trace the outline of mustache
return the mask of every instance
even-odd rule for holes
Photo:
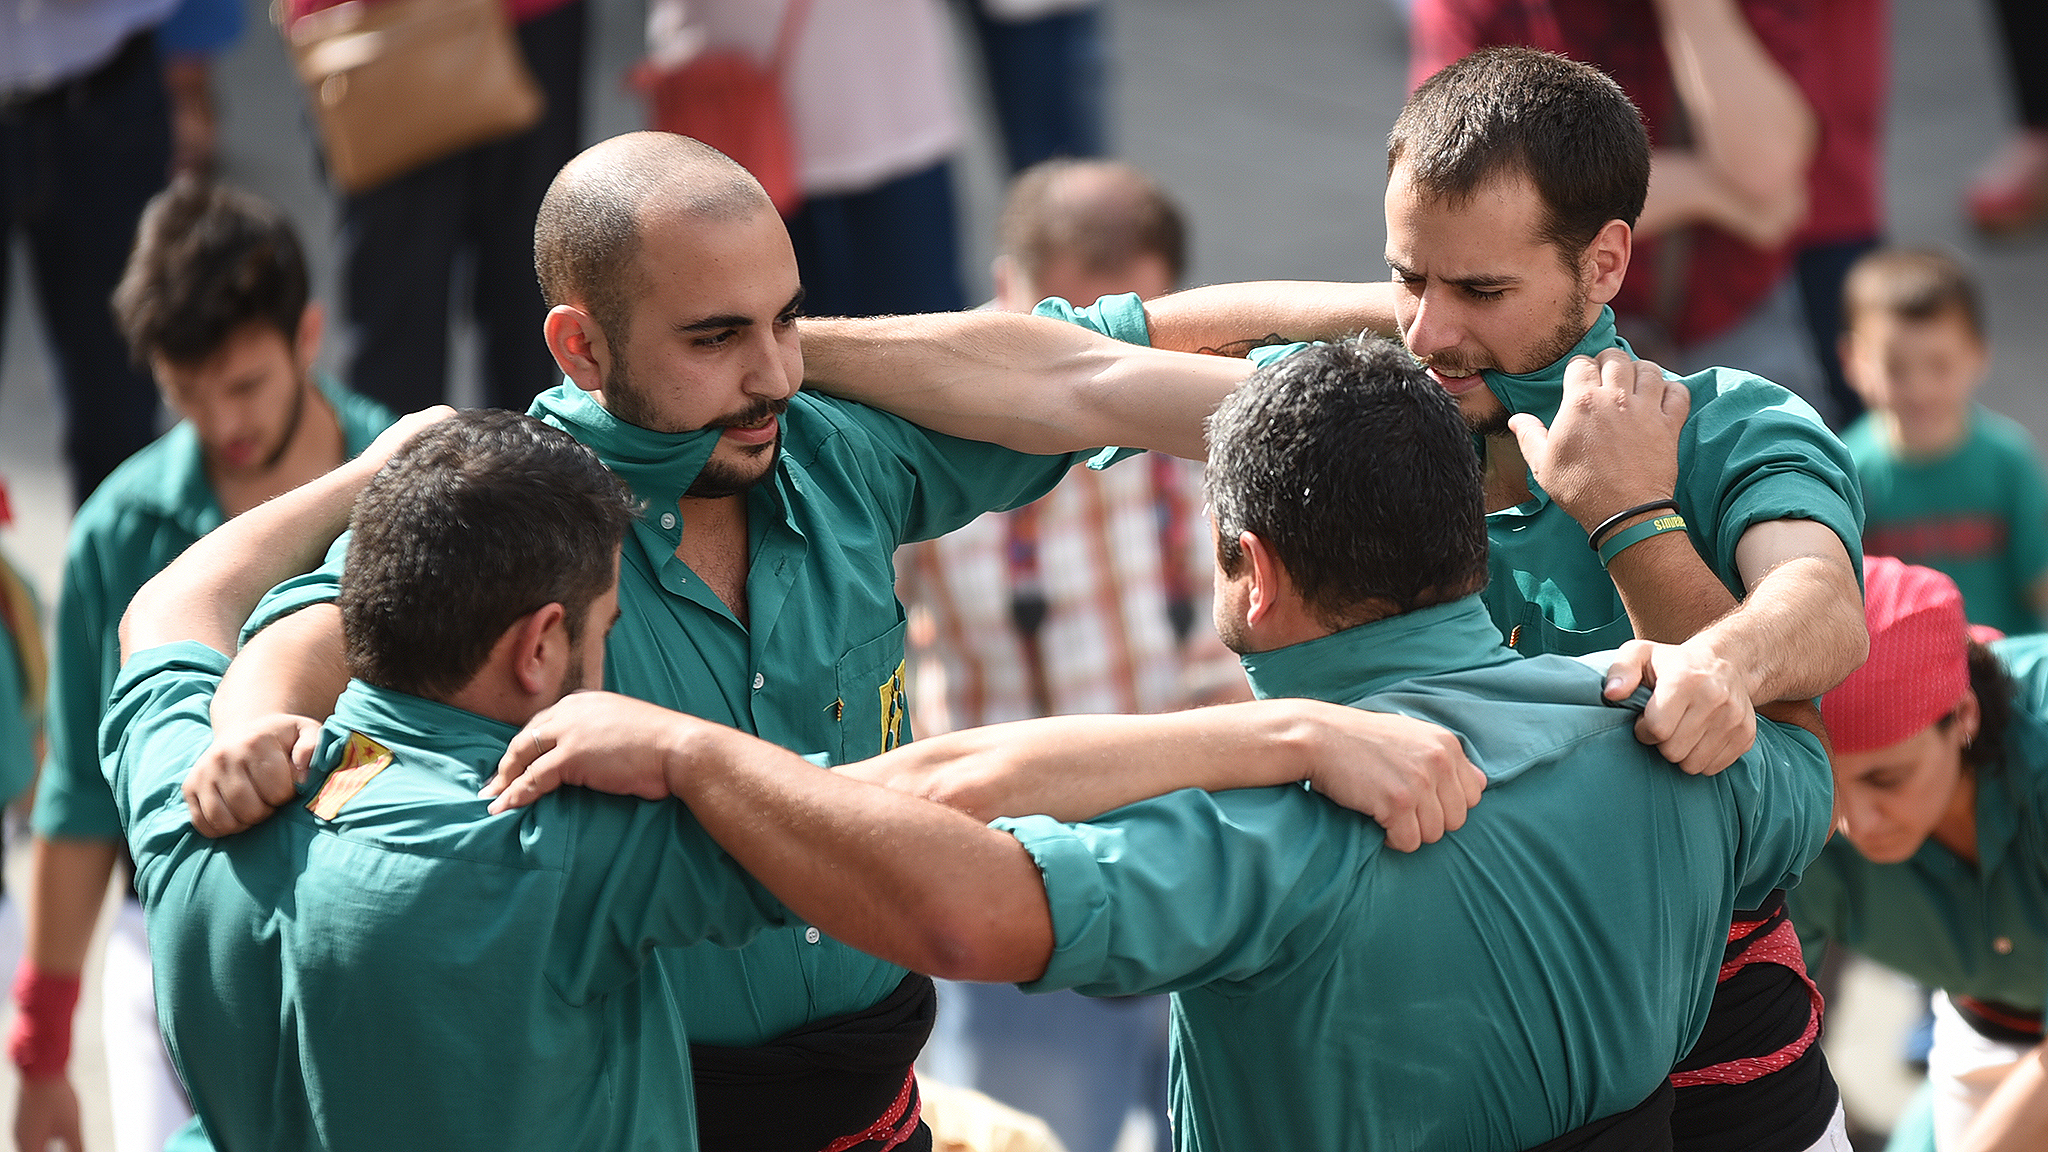
[[[763,400],[740,412],[726,415],[711,422],[707,427],[716,428],[739,427],[755,425],[771,417],[778,417],[787,410],[790,402],[787,398],[772,400]]]
[[[1463,357],[1454,353],[1446,352],[1431,355],[1415,356],[1416,361],[1425,368],[1434,368],[1451,375],[1468,375],[1474,370],[1474,366]]]

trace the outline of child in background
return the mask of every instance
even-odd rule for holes
[[[1990,362],[1978,291],[1968,272],[1951,256],[1930,250],[1882,250],[1859,260],[1845,283],[1841,355],[1846,376],[1871,411],[1843,434],[1861,475],[1866,504],[1865,551],[1940,570],[1961,588],[1969,621],[2013,634],[2041,631],[2048,602],[2048,485],[2030,435],[2022,426],[1973,402]]]

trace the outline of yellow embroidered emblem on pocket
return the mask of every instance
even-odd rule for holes
[[[359,733],[352,732],[345,746],[340,764],[328,777],[318,792],[306,805],[307,809],[323,820],[334,820],[346,804],[355,797],[368,782],[393,762],[393,754],[386,748]]]
[[[879,749],[885,753],[901,745],[904,722],[907,709],[907,696],[905,688],[906,666],[905,661],[900,661],[892,676],[879,687],[881,740]]]

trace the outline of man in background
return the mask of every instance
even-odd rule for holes
[[[122,842],[114,801],[100,770],[96,732],[120,665],[116,625],[134,592],[192,543],[229,518],[326,472],[363,450],[392,419],[389,411],[313,372],[322,332],[323,310],[310,299],[304,256],[290,223],[272,206],[231,188],[183,178],[149,203],[114,299],[114,311],[135,359],[151,370],[180,423],[114,471],[82,506],[72,526],[59,601],[49,706],[49,754],[35,806],[25,954],[13,988],[18,1009],[8,1051],[21,1073],[15,1131],[21,1147],[41,1149],[53,1137],[79,1147],[78,1101],[65,1072],[79,977]],[[154,1152],[191,1113],[159,1039],[141,911],[131,896],[116,918],[103,979],[105,1032],[117,1149]]]
[[[1147,713],[1249,697],[1238,663],[1207,626],[1213,562],[1202,511],[1200,466],[1154,455],[1103,471],[1075,468],[1044,498],[1016,510],[986,514],[955,532],[907,547],[897,556],[901,597],[912,613],[913,717],[916,730],[927,735],[1031,717],[1088,713]],[[970,1085],[1047,1120],[1070,1152],[1109,1152],[1132,1108],[1150,1111],[1161,1147],[1165,1147],[1166,998],[1091,999],[1071,992],[1029,998],[1006,984],[941,984],[942,1012],[925,1064],[940,1078]],[[992,266],[998,309],[1026,313],[1047,296],[1083,303],[1126,292],[1148,300],[1171,291],[1185,271],[1186,235],[1182,212],[1152,179],[1121,160],[1051,160],[1029,168],[1014,181],[1000,223],[1000,252]]]

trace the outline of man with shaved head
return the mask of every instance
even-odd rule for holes
[[[1072,414],[1004,428],[1007,447],[935,433],[861,405],[800,391],[799,277],[785,227],[754,179],[720,153],[684,137],[639,132],[600,143],[564,167],[536,221],[536,265],[550,305],[545,337],[568,381],[537,398],[531,412],[592,448],[644,504],[622,552],[619,619],[606,646],[606,687],[760,736],[785,748],[837,764],[872,757],[905,741],[904,614],[894,595],[894,549],[1043,495],[1092,445],[1119,441],[1200,456],[1200,417],[1248,371],[1242,362],[1136,349],[1117,353],[1118,373],[1172,365],[1176,388],[1137,391],[1113,374],[1069,395],[1047,388],[1047,411]],[[648,1011],[679,1011],[689,1035],[704,1146],[802,1150],[929,1148],[910,1067],[932,1024],[931,981],[857,952],[802,924],[763,934],[740,950],[700,947],[656,950]],[[215,698],[217,729],[230,739],[235,719],[279,712],[326,716],[346,679],[337,662],[336,563],[274,592],[252,621],[268,628],[245,648]],[[186,784],[196,828],[211,835],[237,830],[292,794],[215,782],[203,765]],[[1428,761],[1453,827],[1476,794],[1471,768],[1453,750]],[[1332,709],[1333,723],[1371,742],[1428,727],[1412,720]],[[1109,342],[1067,325],[1013,316],[1067,340]],[[1212,745],[1245,740],[1244,725],[1215,720]],[[1422,820],[1423,836],[1442,832],[1439,816]],[[1388,770],[1407,773],[1415,759],[1404,754]]]

